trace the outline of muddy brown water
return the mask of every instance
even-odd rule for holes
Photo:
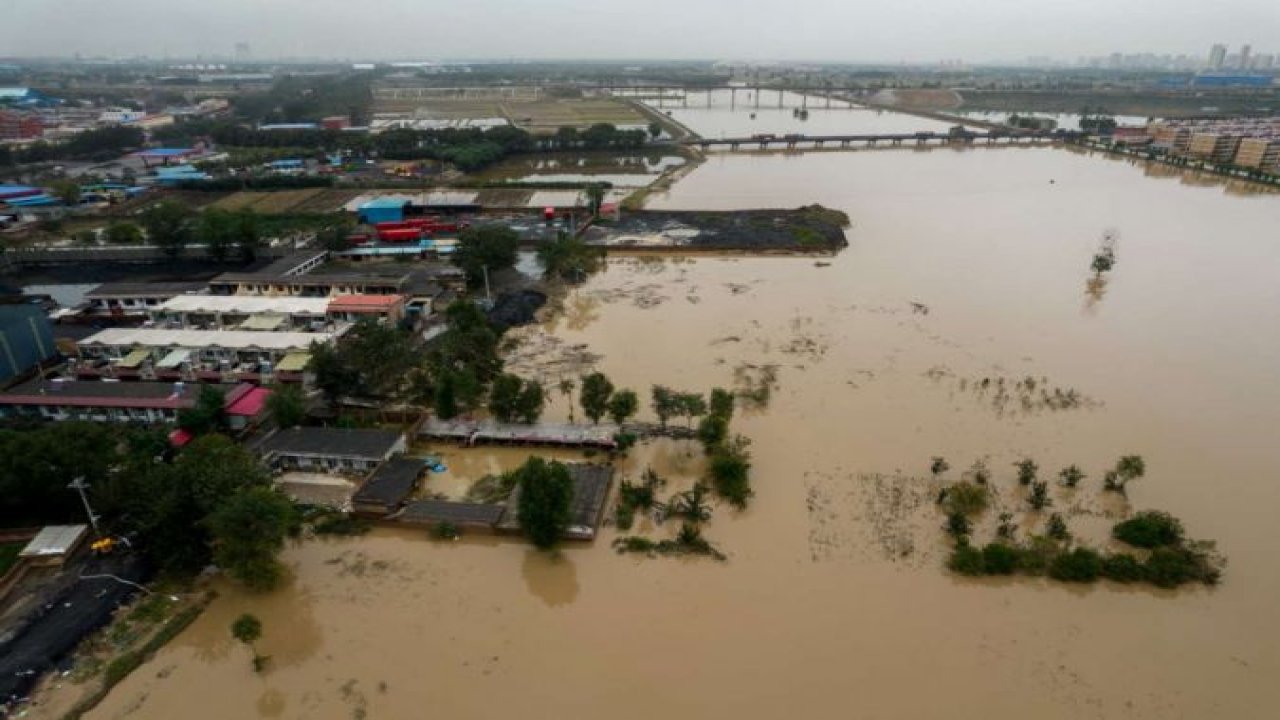
[[[521,337],[541,349],[519,361],[520,370],[552,379],[586,357],[623,386],[703,389],[775,365],[778,383],[766,410],[740,410],[734,428],[753,440],[755,499],[744,513],[718,506],[706,534],[730,556],[727,563],[618,556],[607,546],[615,531],[550,558],[513,541],[474,537],[451,543],[433,543],[420,531],[379,531],[361,539],[308,541],[285,552],[293,580],[274,595],[251,596],[230,587],[192,627],[115,689],[90,718],[228,718],[584,717],[1141,718],[1271,718],[1280,699],[1279,483],[1280,365],[1280,197],[1224,192],[1223,185],[1081,154],[1032,149],[712,157],[653,206],[684,209],[827,204],[853,217],[849,249],[834,258],[620,258],[566,300],[564,314]],[[956,470],[986,457],[1004,506],[1021,506],[1010,463],[1029,454],[1048,471],[1078,462],[1090,475],[1075,493],[1054,489],[1055,503],[1079,535],[1100,543],[1117,502],[1098,493],[1102,471],[1124,452],[1144,455],[1149,471],[1129,492],[1133,508],[1163,508],[1184,519],[1190,536],[1214,539],[1230,561],[1222,586],[1170,592],[1108,584],[1074,588],[1037,580],[978,582],[950,577],[927,473],[930,455],[946,455]],[[700,472],[698,454],[677,441],[638,450],[622,472],[653,465],[681,488]],[[270,670],[257,676],[227,628],[245,610],[261,617]],[[982,378],[1012,384],[1029,377],[1039,386],[1076,391],[1081,403],[1065,408],[980,388]],[[1106,233],[1116,239],[1118,263],[1102,289],[1089,293],[1089,261]],[[449,457],[460,472],[479,474],[518,462],[509,450],[474,458]],[[565,417],[565,402],[554,391],[549,417]],[[1044,521],[1018,511],[1022,532]]]

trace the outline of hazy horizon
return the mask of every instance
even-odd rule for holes
[[[255,0],[121,0],[109,4],[84,0],[8,0],[0,35],[0,55],[12,57],[150,57],[157,58],[234,57],[237,43],[248,43],[253,59],[310,58],[385,60],[419,58],[475,61],[482,59],[558,60],[727,59],[898,64],[962,60],[969,63],[1008,62],[1039,55],[1066,61],[1109,53],[1207,56],[1211,44],[1224,43],[1235,53],[1242,44],[1252,44],[1254,53],[1280,53],[1280,11],[1272,0],[1233,0],[1219,5],[1173,1],[1134,0],[1123,7],[1099,0],[1035,7],[1011,0],[912,0],[889,7],[879,3],[849,3],[836,0],[794,0],[783,5],[745,0],[701,0],[696,3],[656,0],[641,4],[550,0],[534,4],[517,0],[471,0],[465,3],[405,0],[272,0],[268,3]]]

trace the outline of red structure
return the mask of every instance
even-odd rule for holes
[[[0,110],[0,140],[23,140],[39,138],[43,135],[44,129],[43,123],[38,115],[5,110]]]
[[[350,119],[346,116],[331,116],[321,119],[321,128],[328,130],[341,130],[351,127]]]

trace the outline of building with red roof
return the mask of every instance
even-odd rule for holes
[[[202,387],[210,387],[224,395],[229,422],[233,430],[243,429],[256,421],[265,412],[265,401],[270,391],[247,383],[206,385],[178,382],[124,382],[33,379],[0,393],[0,417],[36,417],[51,420],[85,420],[101,422],[174,423],[181,411],[195,406]]]
[[[338,295],[329,302],[327,314],[331,321],[354,322],[367,318],[375,318],[391,324],[398,324],[405,317],[407,297],[399,294],[379,295],[360,294],[356,295]]]

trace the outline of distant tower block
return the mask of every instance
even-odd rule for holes
[[[241,62],[250,60],[252,58],[250,43],[240,42],[235,45],[235,56],[236,60]]]

